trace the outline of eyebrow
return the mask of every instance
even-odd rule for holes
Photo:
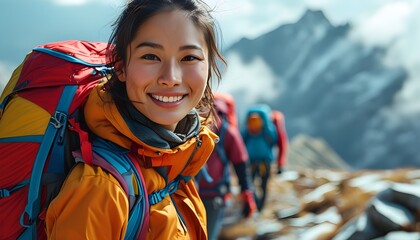
[[[154,48],[163,49],[163,46],[159,44],[151,42],[143,42],[139,44],[136,46],[136,50],[138,48],[145,47],[149,47]]]
[[[138,48],[144,47],[148,47],[160,49],[164,49],[165,48],[161,45],[156,43],[150,42],[142,42],[136,46],[136,50]],[[203,50],[200,46],[196,45],[185,45],[178,48],[181,50],[186,50],[191,49],[203,51]]]
[[[180,50],[186,50],[190,49],[203,51],[203,50],[200,46],[194,45],[184,45],[186,46],[182,46],[181,45]]]

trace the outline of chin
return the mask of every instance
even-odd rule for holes
[[[153,121],[160,125],[161,125],[168,129],[172,130],[176,127],[177,123],[183,118],[176,117],[178,118],[173,117],[165,116],[167,117],[157,118],[153,119]]]

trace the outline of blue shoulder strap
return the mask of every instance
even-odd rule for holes
[[[67,85],[64,89],[61,97],[55,112],[52,116],[45,132],[33,165],[32,174],[29,181],[28,200],[27,204],[23,213],[21,216],[20,222],[22,226],[27,228],[19,239],[24,239],[24,236],[32,236],[35,240],[37,235],[36,230],[37,217],[40,211],[40,202],[41,204],[40,194],[41,180],[43,171],[49,152],[55,141],[62,146],[63,138],[67,123],[68,110],[78,85]]]
[[[140,231],[144,228],[146,213],[149,207],[147,193],[142,178],[136,168],[127,154],[129,151],[113,143],[97,137],[93,142],[92,147],[93,147],[93,151],[99,155],[113,167],[122,177],[128,187],[128,192],[129,200],[133,200],[129,216],[129,219],[125,239],[139,239],[140,234],[144,237],[145,232]],[[135,187],[132,181],[134,176],[137,183]],[[134,195],[136,191],[139,195]]]
[[[22,239],[37,238],[37,219],[41,209],[41,201],[40,197],[41,185],[44,180],[48,178],[54,178],[47,181],[54,181],[59,179],[64,171],[64,138],[67,127],[68,111],[78,86],[79,85],[66,85],[63,91],[55,111],[51,117],[48,125],[45,131],[44,135],[32,136],[26,136],[4,139],[1,141],[33,141],[40,142],[40,146],[36,155],[30,178],[23,181],[7,191],[2,189],[0,193],[8,194],[29,184],[28,195],[28,201],[20,220],[20,224],[26,228],[19,238]],[[99,71],[104,72],[110,69],[101,64],[91,64],[80,60],[67,54],[45,48],[37,48],[32,50],[49,54],[58,58],[92,67]],[[42,174],[49,154],[51,156],[47,172],[58,173],[60,174]],[[3,111],[8,101],[10,94],[0,103],[0,111]]]

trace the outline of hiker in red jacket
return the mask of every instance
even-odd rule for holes
[[[233,166],[239,182],[241,194],[241,198],[243,201],[243,217],[249,217],[256,210],[256,206],[253,194],[248,161],[248,154],[239,130],[237,126],[233,99],[229,94],[215,94],[214,106],[217,112],[216,127],[215,131],[218,135],[220,139],[205,166],[199,179],[199,193],[205,206],[207,214],[207,227],[209,240],[216,240],[221,229],[225,210],[227,202],[231,196],[230,180],[231,176],[230,166]]]

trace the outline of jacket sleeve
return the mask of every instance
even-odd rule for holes
[[[241,187],[241,191],[250,190],[251,188],[251,181],[248,160],[249,159],[248,152],[239,130],[236,127],[232,126],[228,128],[225,137],[224,144],[224,148],[227,154],[227,158],[231,161],[238,179],[239,183]]]
[[[108,173],[103,171],[100,167],[90,166],[79,162],[73,169],[67,178],[59,194],[51,203],[47,211],[46,220],[46,230],[48,239],[123,239],[127,228],[129,207],[127,197],[124,191],[116,179]]]
[[[225,136],[225,138],[223,142],[224,144],[224,148],[228,159],[234,164],[240,163],[247,162],[248,158],[249,158],[247,149],[242,137],[238,129],[232,126],[230,126],[227,130]]]
[[[284,118],[282,114],[281,113],[281,118],[277,119],[275,122],[275,124],[277,132],[278,144],[278,148],[277,163],[278,167],[282,167],[286,166],[287,162],[288,139],[287,133],[284,124]]]

